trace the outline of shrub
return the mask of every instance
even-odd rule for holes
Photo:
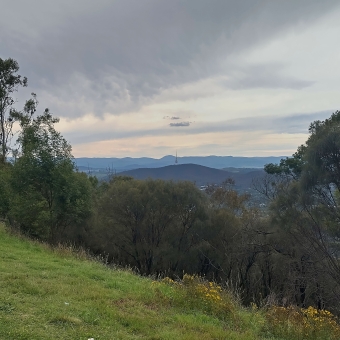
[[[267,311],[266,315],[270,332],[277,336],[289,339],[324,339],[335,340],[340,338],[340,326],[336,317],[330,312],[326,310],[318,310],[312,307],[305,308],[299,308],[291,306],[289,307],[283,307],[273,306]]]
[[[163,291],[164,295],[170,302],[170,303],[186,309],[201,311],[208,314],[216,316],[220,319],[226,319],[232,317],[236,308],[236,303],[231,294],[226,291],[219,285],[214,282],[207,281],[200,277],[186,274],[181,281],[175,281],[167,277],[160,281],[154,282],[160,288],[165,285],[172,288],[171,292],[167,291]]]

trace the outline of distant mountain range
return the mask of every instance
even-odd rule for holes
[[[264,170],[260,169],[248,169],[248,171],[238,171],[234,168],[233,172],[224,170],[216,169],[195,164],[183,164],[179,165],[172,165],[159,168],[141,168],[118,173],[119,174],[143,180],[148,178],[165,180],[184,181],[189,181],[193,182],[198,186],[202,186],[210,184],[220,184],[228,178],[232,178],[235,182],[236,188],[240,190],[246,190],[251,187],[253,179],[260,178],[264,175]]]
[[[174,165],[176,157],[169,155],[158,159],[145,157],[139,158],[132,158],[128,157],[122,158],[76,158],[75,162],[79,170],[94,170],[103,169],[101,170],[109,169],[114,172],[119,172],[142,168],[159,168]],[[222,156],[212,156],[200,157],[193,156],[189,157],[178,157],[178,165],[189,164],[194,164],[217,169],[230,168],[228,167],[241,168],[263,168],[265,164],[272,163],[277,163],[286,156],[278,157],[244,157]]]

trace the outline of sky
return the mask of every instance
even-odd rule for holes
[[[22,89],[16,94],[18,108],[22,107],[32,91],[37,94],[41,114],[46,107],[61,120],[56,127],[71,144],[75,157],[160,157],[177,152],[179,156],[290,156],[308,137],[308,127],[312,121],[325,119],[340,108],[340,0],[89,0],[15,0],[0,0],[0,59],[12,58],[18,61],[21,75],[28,77],[28,88]]]

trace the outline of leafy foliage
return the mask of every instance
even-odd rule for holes
[[[18,141],[21,146],[22,154],[14,164],[12,172],[11,183],[13,190],[13,201],[11,215],[21,229],[34,236],[49,240],[53,242],[58,241],[65,228],[75,223],[80,223],[88,216],[90,209],[90,198],[91,186],[85,174],[76,174],[71,153],[71,147],[54,128],[54,124],[59,121],[51,115],[49,111],[45,110],[44,114],[35,118],[21,120],[22,129]]]
[[[290,239],[291,247],[287,246],[286,251],[291,258],[285,264],[290,269],[290,281],[296,281],[295,287],[292,291],[296,302],[303,307],[309,304],[313,304],[319,308],[324,308],[326,304],[338,311],[337,307],[340,300],[340,270],[338,237],[340,233],[340,220],[338,194],[340,186],[339,178],[340,174],[340,112],[336,111],[330,118],[322,122],[317,120],[311,124],[309,129],[310,135],[305,145],[301,146],[293,157],[282,161],[279,166],[268,165],[265,169],[268,173],[273,174],[283,183],[273,200],[271,206],[271,215],[272,223],[278,227],[282,237]]]
[[[11,187],[10,187],[11,165],[9,164],[3,164],[0,168],[0,218],[6,219],[10,208]]]
[[[177,272],[186,266],[188,252],[196,246],[199,241],[195,235],[201,224],[207,217],[205,211],[205,197],[194,185],[188,182],[177,183],[151,180],[139,181],[124,177],[114,177],[98,203],[98,212],[101,231],[100,235],[105,245],[103,250],[110,253],[119,263],[133,265],[140,271],[148,274],[166,269]]]

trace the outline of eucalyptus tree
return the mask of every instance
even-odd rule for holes
[[[36,237],[42,238],[52,242],[60,241],[63,233],[66,228],[83,221],[89,215],[91,208],[90,196],[91,184],[86,175],[75,172],[75,167],[71,150],[71,146],[53,126],[60,121],[53,116],[47,108],[43,114],[33,117],[29,114],[18,115],[21,127],[18,142],[20,146],[20,156],[13,166],[11,180],[11,185],[13,193],[11,212],[14,221],[19,225],[20,229]],[[35,110],[34,102],[26,111]]]
[[[305,144],[299,147],[296,153],[291,157],[281,161],[279,165],[268,165],[264,168],[268,173],[286,180],[285,190],[279,190],[273,199],[270,209],[273,226],[279,226],[281,234],[290,239],[290,247],[287,242],[283,252],[289,254],[291,260],[287,262],[287,271],[295,287],[292,291],[296,303],[303,304],[314,303],[320,308],[339,305],[340,299],[340,207],[339,203],[340,177],[340,111],[336,111],[327,119],[323,121],[318,120],[311,123],[309,129],[309,136]]]
[[[14,94],[21,87],[27,87],[27,78],[18,74],[19,68],[18,62],[10,58],[4,60],[0,58],[0,164],[3,164],[6,160],[10,147],[11,138],[13,134],[13,124],[15,120],[14,115],[16,111],[13,106],[16,101]]]

